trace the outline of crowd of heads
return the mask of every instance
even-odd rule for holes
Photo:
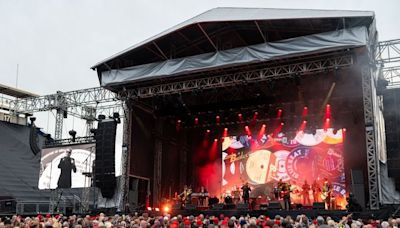
[[[282,217],[278,215],[272,218],[263,215],[256,217],[245,215],[237,217],[233,216],[231,217],[222,215],[216,216],[206,216],[201,214],[197,216],[185,216],[179,215],[175,216],[167,215],[150,216],[149,214],[145,213],[141,215],[136,214],[130,215],[121,215],[107,216],[102,213],[95,216],[76,216],[52,215],[27,217],[16,216],[0,218],[0,228],[62,228],[123,228],[127,227],[132,228],[157,228],[161,227],[174,228],[190,228],[203,227],[207,228],[211,227],[236,228],[243,227],[254,228],[258,227],[265,228],[397,228],[400,223],[400,218],[390,218],[386,220],[366,219],[354,219],[349,215],[336,220],[329,217],[325,217],[319,216],[312,219],[304,215]]]

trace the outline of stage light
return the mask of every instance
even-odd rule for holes
[[[161,210],[158,208],[153,209],[157,212],[159,212]]]
[[[283,126],[284,124],[284,122],[281,122],[280,125]]]
[[[258,115],[258,112],[254,112],[253,119],[254,120],[256,120]]]
[[[224,131],[228,131],[228,128],[224,128]]]
[[[242,121],[243,119],[243,117],[241,113],[239,113],[238,116],[239,121]]]
[[[245,128],[247,130],[250,128],[246,125]]]
[[[152,211],[152,208],[151,207],[147,207],[148,212],[149,211]]]
[[[78,133],[74,130],[70,130],[69,133],[69,134],[72,138],[72,142],[75,142],[76,137],[76,133]]]
[[[216,117],[216,123],[219,124],[220,122],[220,116],[218,114]]]
[[[305,105],[303,109],[302,116],[303,118],[308,115],[308,107],[306,106]]]
[[[326,118],[326,121],[329,122],[330,120],[330,118]]]
[[[215,137],[214,142],[217,142],[219,140],[216,138]]]
[[[281,118],[282,116],[283,109],[282,111],[282,109],[278,109],[277,114],[277,118]]]
[[[194,120],[194,124],[197,125],[199,124],[199,119],[196,117]]]
[[[29,118],[31,122],[32,126],[35,121],[36,121],[36,117],[33,116]]]
[[[266,124],[263,124],[262,127],[265,128],[266,128]]]
[[[170,207],[167,205],[166,204],[163,208],[163,212],[165,213],[169,213],[170,211]]]
[[[205,131],[208,133],[210,133],[210,130],[208,129]]]
[[[342,131],[345,132],[347,131],[346,128],[342,128]]]

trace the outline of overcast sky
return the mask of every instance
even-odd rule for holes
[[[50,1],[38,0],[0,0],[0,83],[15,86],[16,82],[16,68],[19,63],[19,76],[18,87],[42,95],[54,93],[58,90],[66,91],[99,86],[96,73],[90,69],[92,65],[124,49],[198,14],[215,7],[229,6],[234,7],[293,8],[333,9],[366,10],[375,11],[380,40],[384,40],[400,38],[400,31],[399,27],[400,19],[400,0],[261,0],[233,0],[229,1],[217,0],[144,0],[140,1],[130,0],[54,0]]]

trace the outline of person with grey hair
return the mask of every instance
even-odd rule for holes
[[[58,167],[61,171],[58,181],[58,185],[57,183],[58,188],[71,188],[72,184],[71,171],[74,171],[75,174],[76,170],[75,160],[72,158],[71,157],[72,149],[70,149],[70,148],[66,150],[66,156],[60,160]]]

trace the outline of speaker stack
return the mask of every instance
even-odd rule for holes
[[[95,186],[99,188],[104,198],[112,198],[114,194],[116,185],[115,168],[115,143],[117,123],[114,119],[103,119],[98,122],[98,127],[95,134],[96,143],[96,147],[95,172]]]

